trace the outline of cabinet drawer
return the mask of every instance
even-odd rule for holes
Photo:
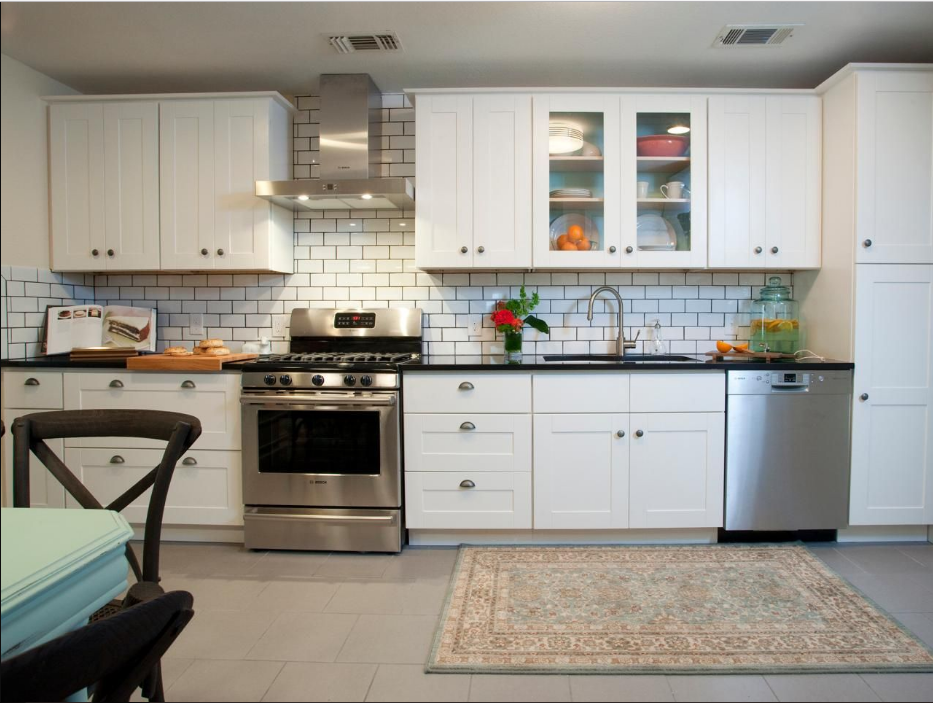
[[[47,371],[25,370],[23,371],[4,371],[3,378],[4,406],[14,408],[63,409],[63,372]]]
[[[175,525],[242,525],[243,506],[242,502],[240,452],[228,451],[203,451],[191,450],[179,461],[173,474],[166,502],[163,523]],[[72,448],[65,448],[65,462],[82,482],[101,503],[106,505],[141,479],[159,463],[163,452],[157,449],[119,448]],[[151,488],[121,512],[130,523],[145,524]],[[68,495],[68,507],[77,507],[77,503]]]
[[[532,525],[531,516],[531,472],[412,472],[406,474],[406,520],[408,529],[530,529]],[[472,482],[473,487],[468,488],[463,485]]]
[[[174,374],[137,372],[81,373],[65,373],[64,392],[66,409],[138,409],[167,411],[189,414],[199,418],[203,432],[194,444],[197,449],[222,449],[237,450],[241,449],[239,393],[239,376],[235,374]],[[158,448],[164,446],[164,442],[121,438],[102,438],[82,439],[76,438],[67,440],[66,446],[76,446]]]
[[[490,372],[456,372],[452,373],[428,373],[406,374],[403,379],[403,387],[405,412],[416,413],[531,413],[531,378],[529,374]]]
[[[405,471],[496,471],[531,472],[531,415],[495,415],[477,414],[406,414],[404,419],[405,455]]]
[[[534,412],[539,413],[612,413],[627,412],[629,408],[629,374],[617,372],[591,373],[568,372],[559,373],[535,374],[534,379]]]
[[[725,412],[725,373],[718,371],[694,373],[670,372],[632,373],[631,380],[630,412]]]

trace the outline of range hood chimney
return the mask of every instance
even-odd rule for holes
[[[414,209],[414,187],[409,179],[401,177],[379,178],[381,141],[381,93],[368,74],[324,74],[320,80],[320,179],[281,181],[256,181],[256,195],[292,210],[338,210],[343,209],[368,210]]]

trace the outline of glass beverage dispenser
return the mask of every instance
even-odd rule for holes
[[[750,330],[749,347],[751,351],[765,351],[789,353],[798,351],[800,339],[800,325],[798,303],[790,297],[790,288],[783,285],[780,276],[773,276],[768,279],[768,284],[760,289],[759,299],[752,301],[750,311]]]

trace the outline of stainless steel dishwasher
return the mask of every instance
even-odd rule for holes
[[[725,530],[787,531],[840,529],[848,526],[848,515],[852,371],[788,371],[763,369],[748,371],[729,371],[727,375],[727,429]]]

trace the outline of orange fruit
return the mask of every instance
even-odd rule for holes
[[[726,342],[720,340],[716,342],[716,347],[719,352],[723,353],[727,353],[732,349],[732,345]]]
[[[569,241],[567,234],[563,234],[558,237],[556,241],[557,247],[559,249],[563,247],[563,245]]]
[[[581,251],[590,251],[591,247],[590,241],[585,238],[583,238],[576,242],[577,249]]]
[[[577,246],[572,242],[569,241],[560,246],[560,250],[565,251],[578,251]]]
[[[578,225],[571,225],[568,229],[567,234],[568,238],[572,241],[578,241],[584,239],[584,232],[582,227]]]
[[[734,345],[734,349],[738,350],[747,351],[748,351],[748,344],[746,341],[746,343]]]

